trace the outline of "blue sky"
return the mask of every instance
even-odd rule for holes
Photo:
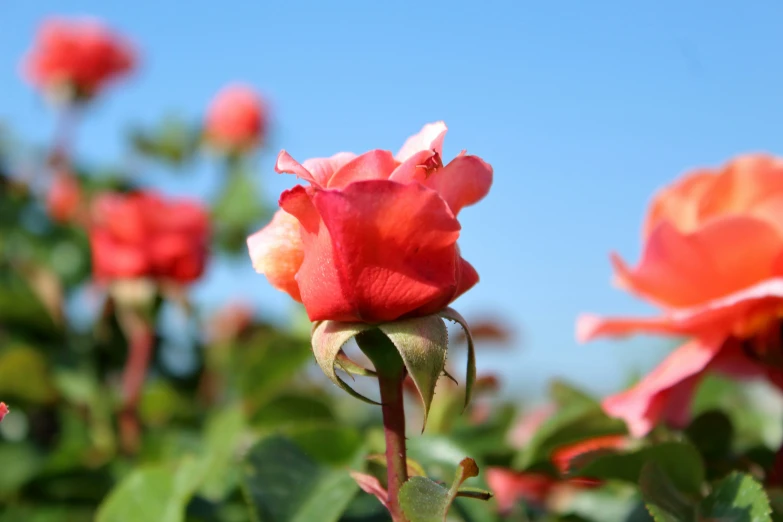
[[[467,315],[496,313],[520,325],[520,348],[511,353],[480,355],[480,368],[502,370],[513,393],[541,394],[547,378],[558,374],[603,393],[621,387],[630,369],[644,369],[660,359],[665,342],[646,339],[577,345],[573,338],[574,318],[579,311],[643,313],[651,309],[611,287],[607,253],[614,248],[632,262],[638,258],[641,218],[652,192],[690,167],[719,164],[737,153],[762,150],[780,153],[783,142],[783,31],[783,5],[775,0],[758,1],[620,2],[433,1],[423,2],[314,1],[242,2],[236,0],[146,3],[51,1],[0,3],[0,121],[10,121],[21,138],[45,144],[55,124],[48,107],[18,78],[18,63],[42,17],[53,14],[98,16],[137,42],[143,63],[139,73],[101,99],[79,130],[78,154],[97,161],[123,160],[122,130],[130,123],[151,123],[167,109],[197,119],[216,90],[229,81],[244,80],[266,94],[274,110],[273,143],[259,161],[258,182],[272,198],[294,180],[271,172],[275,154],[283,146],[299,159],[332,154],[340,150],[396,149],[427,121],[447,121],[446,158],[465,148],[489,161],[495,168],[495,184],[487,200],[463,213],[462,251],[481,273],[482,282],[454,305]],[[220,299],[237,293],[257,304],[261,314],[277,314],[289,304],[243,261],[233,266],[214,266],[198,293],[203,299]],[[149,171],[144,180],[173,193],[208,194],[217,182],[216,164],[207,162],[192,178]]]

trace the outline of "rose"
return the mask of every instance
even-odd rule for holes
[[[644,436],[659,420],[682,426],[688,419],[692,395],[701,378],[711,371],[742,378],[765,375],[779,386],[783,386],[783,342],[781,338],[781,314],[783,307],[783,160],[766,155],[754,154],[736,158],[720,168],[700,170],[688,175],[655,195],[644,225],[644,249],[639,266],[630,269],[617,255],[612,258],[620,286],[658,305],[663,311],[663,316],[646,319],[601,319],[594,316],[583,316],[578,320],[577,337],[583,341],[606,335],[616,336],[636,332],[653,332],[687,336],[692,338],[673,353],[656,369],[629,390],[606,399],[603,405],[608,414],[625,419],[633,435]]]
[[[207,112],[205,124],[205,135],[208,141],[216,147],[230,152],[244,150],[254,147],[263,140],[266,126],[267,110],[261,98],[251,87],[235,83],[224,88],[216,95]]]
[[[4,402],[0,402],[0,421],[2,421],[5,416],[9,413],[9,409],[5,403]]]
[[[424,126],[421,132],[408,140],[395,157],[390,151],[374,150],[358,156],[350,153],[340,153],[329,158],[310,159],[300,164],[284,151],[279,154],[276,170],[295,174],[310,183],[309,187],[297,186],[283,193],[280,199],[281,208],[269,225],[248,239],[250,255],[257,271],[266,275],[272,284],[303,303],[310,319],[373,323],[431,314],[441,310],[478,281],[478,275],[471,265],[461,257],[457,243],[461,226],[456,218],[461,209],[482,199],[487,193],[492,181],[492,168],[478,157],[462,153],[445,166],[441,163],[442,145],[447,128],[440,122]]]
[[[127,42],[97,21],[92,19],[72,20],[54,18],[46,21],[41,25],[32,48],[25,57],[22,66],[23,74],[30,83],[43,90],[59,92],[63,89],[79,98],[91,97],[108,82],[128,72],[133,68],[135,60],[134,52]]]
[[[187,201],[166,201],[156,194],[147,192],[140,192],[132,194],[103,194],[96,199],[93,206],[93,218],[90,228],[90,240],[92,251],[94,277],[101,281],[136,278],[149,278],[171,280],[181,283],[188,283],[200,278],[207,260],[209,224],[207,212],[198,203]]]

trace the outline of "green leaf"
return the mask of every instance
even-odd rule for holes
[[[550,461],[553,451],[559,447],[592,438],[608,435],[617,435],[626,433],[626,427],[622,420],[611,418],[605,414],[598,403],[593,401],[577,401],[568,404],[544,421],[528,443],[516,456],[513,462],[513,467],[517,469],[527,469],[537,464]]]
[[[334,414],[330,405],[326,398],[300,392],[285,392],[273,398],[256,411],[250,421],[254,428],[266,429],[295,424],[329,421],[334,420]]]
[[[333,321],[322,321],[314,324],[311,339],[313,352],[317,362],[324,374],[334,383],[352,396],[370,404],[379,405],[379,403],[359,394],[336,374],[335,367],[338,355],[346,343],[360,333],[373,328],[373,326],[361,323],[341,323]]]
[[[425,477],[411,477],[403,486],[400,491],[399,500],[404,513],[411,522],[444,522],[451,500],[449,496],[449,490],[435,482]]]
[[[50,505],[45,506],[41,505],[25,506],[15,506],[4,508],[0,516],[0,522],[94,522],[94,514],[92,509],[85,507],[75,507],[68,505]]]
[[[204,470],[205,479],[200,489],[200,493],[207,499],[215,501],[223,500],[238,483],[239,477],[237,468],[240,460],[237,450],[240,444],[246,426],[243,411],[239,406],[215,412],[207,423],[205,430],[205,442],[203,451],[205,471]]]
[[[59,329],[53,320],[51,315],[30,285],[19,273],[6,263],[1,263],[0,268],[0,324],[7,328],[14,327],[25,331],[38,338],[52,339],[58,335]],[[0,238],[0,248],[4,241]]]
[[[199,141],[199,133],[182,119],[173,115],[168,115],[151,130],[135,130],[130,133],[130,140],[134,148],[138,153],[176,167],[182,165],[191,159],[197,148]]]
[[[21,345],[16,345],[0,351],[0,396],[7,398],[14,397],[35,403],[47,403],[52,401],[58,396],[46,357],[36,349]]]
[[[478,468],[474,460],[466,457],[460,462],[453,482],[449,490],[426,477],[413,477],[406,481],[400,490],[399,497],[400,505],[406,517],[412,522],[444,522],[450,507],[459,493],[460,487],[467,478],[478,476]],[[491,498],[491,494],[487,496],[473,496],[484,500]]]
[[[250,504],[255,520],[263,522],[337,522],[358,491],[358,486],[346,469],[333,469],[318,464],[309,457],[295,444],[284,438],[276,436],[262,440],[251,449],[246,459],[243,483],[246,496]],[[364,455],[358,455],[359,459],[356,464],[360,465]]]
[[[350,426],[320,423],[296,425],[284,431],[285,435],[298,445],[307,455],[321,463],[328,464],[346,464],[356,455],[356,449],[362,445],[363,438],[357,429]]]
[[[428,475],[442,481],[448,481],[454,476],[462,459],[470,453],[466,449],[448,437],[441,435],[425,435],[409,439],[408,444],[408,457],[415,460],[423,466]]]
[[[14,492],[34,478],[43,468],[45,464],[45,458],[32,444],[25,442],[0,444],[0,487],[0,499]]]
[[[763,487],[750,476],[738,472],[734,472],[729,475],[714,485],[712,492],[704,499],[699,507],[699,520],[729,522],[771,522],[771,509],[769,501]]]
[[[292,379],[311,358],[309,343],[298,338],[266,328],[259,328],[255,334],[249,335],[247,340],[236,346],[233,374],[237,379],[237,384],[245,401],[245,406],[250,417],[270,400],[290,385]]]
[[[689,439],[701,452],[706,458],[715,457],[723,457],[730,453],[734,434],[731,421],[725,413],[717,410],[711,410],[703,413],[694,419],[688,427],[685,432]]]
[[[444,370],[448,345],[448,331],[442,319],[437,315],[423,317],[380,324],[378,327],[397,349],[419,393],[423,407],[423,419],[422,432],[426,424],[427,418],[437,382]]]
[[[249,174],[243,169],[235,169],[231,172],[227,173],[224,188],[213,209],[214,216],[219,225],[225,225],[235,227],[247,227],[258,220],[264,211],[261,203],[261,199],[258,195],[258,190]]]
[[[602,452],[593,458],[589,453],[574,460],[573,465],[573,476],[610,480],[618,480],[638,484],[642,470],[647,463],[654,462],[670,479],[677,489],[686,493],[698,494],[705,479],[704,466],[699,452],[690,444],[679,442],[664,442],[659,444],[642,448],[631,452]]]
[[[156,380],[146,384],[142,391],[139,408],[139,415],[145,424],[153,426],[163,426],[169,423],[173,419],[180,418],[187,413],[191,406],[186,397],[183,395],[167,381],[160,380]]]
[[[237,159],[225,173],[223,189],[212,209],[213,220],[216,231],[215,236],[218,242],[218,246],[224,249],[229,253],[246,253],[246,239],[255,224],[267,218],[267,210],[263,204],[252,176]]]
[[[185,459],[174,469],[169,466],[150,466],[131,472],[108,496],[100,507],[95,522],[133,522],[144,521],[167,522],[185,522],[185,508],[203,477],[201,464],[192,459]]]
[[[468,351],[466,377],[466,384],[465,407],[468,406],[471,400],[473,388],[476,378],[476,359],[474,342],[467,321],[454,309],[448,307],[439,313],[440,316],[451,321],[459,324],[463,329],[466,336],[468,347]]]
[[[695,502],[693,502],[680,492],[656,462],[650,460],[642,469],[640,476],[640,489],[647,508],[650,514],[656,522],[671,522],[690,521],[694,519],[695,511]]]

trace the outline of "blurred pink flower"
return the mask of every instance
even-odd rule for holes
[[[205,125],[205,134],[210,143],[219,148],[231,151],[247,150],[259,144],[264,140],[268,115],[266,106],[261,98],[251,87],[240,84],[233,84],[224,88],[216,95],[207,111]]]
[[[619,285],[659,306],[664,313],[654,318],[601,318],[590,315],[579,317],[576,335],[581,342],[604,336],[620,336],[632,333],[658,333],[691,337],[688,341],[666,358],[663,363],[628,390],[605,399],[603,406],[608,414],[625,420],[632,434],[642,437],[661,421],[680,428],[689,421],[692,396],[702,377],[711,371],[739,378],[766,376],[779,387],[783,387],[783,334],[781,328],[783,313],[783,160],[763,153],[739,156],[719,168],[698,170],[685,176],[657,194],[650,207],[644,226],[644,248],[641,261],[636,268],[628,267],[616,254],[612,259]]]
[[[5,416],[9,413],[9,409],[7,405],[3,402],[0,402],[0,421],[2,421]]]
[[[520,499],[535,506],[544,507],[551,494],[558,483],[558,479],[539,473],[522,473],[499,467],[489,467],[485,475],[487,483],[497,502],[500,512],[508,512]]]
[[[89,97],[94,95],[108,82],[129,72],[135,66],[135,54],[130,44],[94,19],[83,19],[71,20],[59,18],[45,20],[40,27],[32,48],[24,58],[22,66],[23,75],[30,83],[43,90],[56,90],[64,88],[71,90],[79,97]]]
[[[183,200],[167,201],[157,194],[149,192],[139,192],[131,194],[103,194],[94,201],[90,231],[94,277],[100,281],[145,277],[189,283],[199,278],[204,270],[208,254],[209,220],[206,210],[196,202]]]
[[[547,507],[554,499],[561,500],[567,499],[573,492],[598,487],[603,481],[587,477],[569,476],[572,463],[575,459],[589,452],[605,449],[622,449],[628,441],[625,436],[612,435],[592,438],[562,446],[552,452],[551,462],[562,476],[554,477],[542,473],[523,471],[517,471],[496,467],[488,468],[486,476],[487,483],[496,498],[501,512],[509,511],[520,499],[530,504],[541,507]]]

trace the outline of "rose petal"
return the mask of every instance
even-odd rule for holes
[[[373,150],[352,159],[337,170],[328,180],[327,186],[330,188],[340,188],[352,182],[377,179],[388,179],[390,175],[394,170],[397,165],[391,152],[382,150]]]
[[[675,424],[680,424],[688,417],[692,394],[696,386],[710,363],[714,360],[724,345],[725,337],[718,335],[692,340],[681,346],[671,354],[656,368],[630,389],[604,399],[602,405],[608,415],[625,420],[632,435],[636,437],[643,437],[659,422],[667,420]]]
[[[417,182],[424,183],[429,173],[426,166],[431,159],[436,154],[430,150],[423,150],[413,154],[403,162],[399,164],[391,174],[388,179],[401,183],[408,183]]]
[[[437,193],[417,184],[403,185],[385,180],[371,180],[352,183],[342,190],[315,190],[310,204],[305,190],[291,191],[280,201],[284,208],[299,219],[303,226],[305,258],[297,277],[303,300],[311,320],[328,319],[342,321],[382,322],[394,320],[435,303],[444,306],[452,300],[459,286],[458,259],[456,244],[460,226]]]
[[[356,321],[355,302],[349,288],[345,290],[336,267],[334,244],[331,237],[311,199],[311,193],[301,185],[282,193],[279,203],[282,209],[296,218],[301,226],[300,233],[302,241],[302,262],[295,279],[300,292],[300,299],[304,304],[311,321],[326,319],[347,322]]]
[[[654,197],[643,227],[643,238],[648,238],[652,232],[660,223],[665,221],[673,225],[680,231],[684,233],[694,231],[700,222],[699,209],[700,198],[709,188],[716,178],[714,172],[710,170],[700,170],[686,176],[669,186],[659,191]]]
[[[349,152],[340,152],[328,158],[313,158],[306,160],[303,164],[306,169],[312,173],[314,177],[318,180],[321,186],[325,186],[329,185],[332,177],[346,165],[358,158],[356,154]]]
[[[783,228],[783,160],[767,154],[748,154],[737,158],[726,164],[715,177],[714,182],[710,184],[709,189],[700,200],[700,216],[702,220],[718,215],[739,214],[754,216],[767,221],[778,228]]]
[[[286,292],[296,300],[301,302],[301,297],[295,276],[301,266],[304,255],[299,222],[295,217],[283,210],[278,210],[269,224],[258,232],[248,237],[247,244],[254,269],[259,273],[264,274],[272,285],[276,288]]]
[[[433,150],[442,156],[443,143],[447,129],[446,124],[442,121],[426,124],[418,133],[408,138],[394,158],[399,162],[404,162],[416,153],[425,150]]]
[[[695,232],[685,235],[667,222],[663,222],[654,229],[647,242],[639,265],[633,269],[628,268],[617,255],[612,258],[618,282],[621,286],[662,306],[678,308],[698,305],[743,289],[773,276],[776,262],[783,250],[783,240],[775,228],[766,222],[748,216],[730,216],[712,220]]]
[[[486,480],[489,487],[495,497],[500,511],[506,512],[512,509],[518,500],[522,499],[539,507],[544,505],[553,489],[557,484],[556,480],[546,475],[535,473],[521,473],[497,467],[489,467],[486,472]]]
[[[674,309],[659,317],[647,318],[611,318],[605,319],[592,314],[584,314],[577,319],[576,335],[578,342],[586,342],[601,336],[620,336],[636,333],[661,333],[691,335],[696,335],[706,332],[720,330],[726,332],[747,333],[750,326],[755,318],[763,319],[778,312],[783,304],[783,278],[773,278],[724,297],[710,301],[702,305],[689,308]]]
[[[487,195],[493,180],[493,170],[491,166],[480,158],[472,155],[462,155],[452,160],[449,164],[433,173],[424,181],[425,185],[438,192],[448,204],[454,214],[457,215],[463,207],[475,204]]]
[[[114,239],[111,234],[97,229],[90,232],[90,241],[94,276],[100,281],[105,281],[116,278],[131,278],[150,274],[152,270],[152,265],[146,251],[132,245],[128,245]]]
[[[279,173],[290,173],[318,187],[326,187],[330,179],[337,171],[356,157],[354,153],[342,152],[334,155],[328,158],[316,158],[308,159],[302,165],[283,149],[278,156],[275,167],[275,171]]]

